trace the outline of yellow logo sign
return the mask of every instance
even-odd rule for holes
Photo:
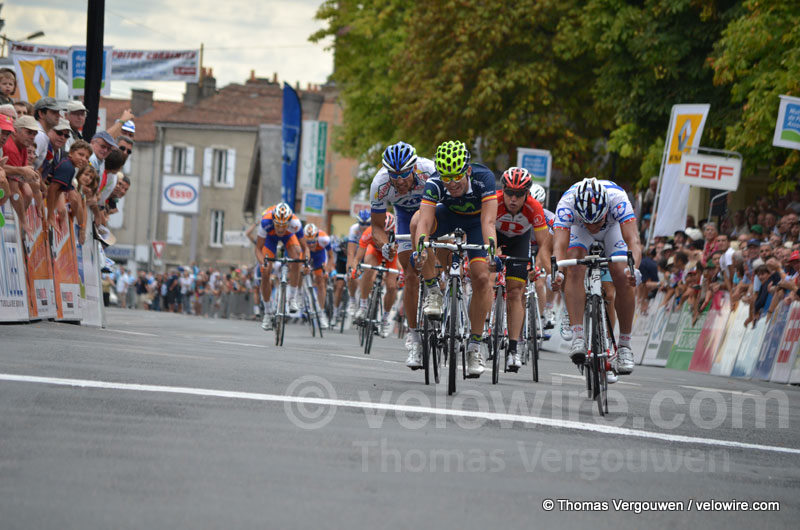
[[[685,114],[676,116],[675,125],[670,143],[668,164],[679,164],[683,153],[688,152],[690,147],[694,146],[696,134],[699,129],[703,119],[703,114]]]
[[[33,104],[43,97],[56,97],[56,66],[54,58],[48,58],[24,59],[20,58],[17,62],[18,71],[21,75],[21,87],[22,97],[27,99],[27,101]]]

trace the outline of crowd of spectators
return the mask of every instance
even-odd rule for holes
[[[800,190],[785,197],[758,197],[753,206],[722,215],[717,221],[703,220],[696,224],[691,216],[687,220],[687,229],[675,232],[674,237],[657,237],[644,253],[642,266],[643,282],[638,291],[638,305],[647,311],[648,305],[659,292],[665,293],[661,304],[680,307],[686,304],[692,309],[694,320],[709,307],[716,292],[727,291],[734,309],[741,303],[747,304],[749,314],[746,325],[773,314],[779,304],[800,301],[800,216]]]

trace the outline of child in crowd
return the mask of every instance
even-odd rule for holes
[[[0,104],[12,104],[15,102],[12,98],[16,91],[17,85],[16,73],[10,68],[0,68]]]
[[[85,169],[89,164],[89,158],[91,154],[91,147],[87,142],[80,140],[73,143],[66,159],[62,160],[54,171],[52,181],[47,189],[47,201],[49,212],[49,224],[53,226],[58,218],[63,230],[67,221],[67,209],[69,209],[69,217],[73,218],[77,216],[80,229],[79,240],[83,245],[84,241],[86,215],[85,208],[79,192],[75,189],[73,181],[77,175],[78,171]]]

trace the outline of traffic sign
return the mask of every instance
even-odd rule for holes
[[[157,258],[161,258],[164,249],[166,244],[165,241],[153,241],[152,244],[156,259]]]

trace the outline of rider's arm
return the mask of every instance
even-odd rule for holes
[[[436,205],[426,204],[423,200],[419,210],[419,219],[417,225],[417,232],[415,236],[418,241],[420,236],[425,235],[428,240],[435,220]]]
[[[620,225],[622,236],[629,250],[632,252],[635,265],[638,267],[641,261],[641,251],[642,251],[637,228],[637,224],[636,220],[627,222]]]
[[[543,267],[549,275],[551,272],[551,267],[550,258],[553,252],[553,238],[547,229],[542,230],[536,230],[534,233],[539,249],[536,260],[539,267]]]
[[[388,243],[388,238],[384,230],[385,226],[386,212],[378,212],[372,211],[371,216],[372,236],[374,245],[377,249],[381,249],[384,244]]]
[[[488,244],[491,237],[496,243],[496,231],[497,205],[497,198],[495,197],[485,199],[481,207],[481,225],[484,244]]]
[[[365,247],[358,246],[356,251],[355,258],[355,265],[356,265],[360,264],[364,257],[366,253],[367,248]]]
[[[325,270],[329,273],[333,271],[335,263],[335,260],[334,255],[332,249],[328,248],[326,252],[327,252],[327,258],[325,266]]]
[[[566,259],[570,235],[570,230],[568,229],[555,227],[554,231],[553,240],[553,251],[557,261]]]

